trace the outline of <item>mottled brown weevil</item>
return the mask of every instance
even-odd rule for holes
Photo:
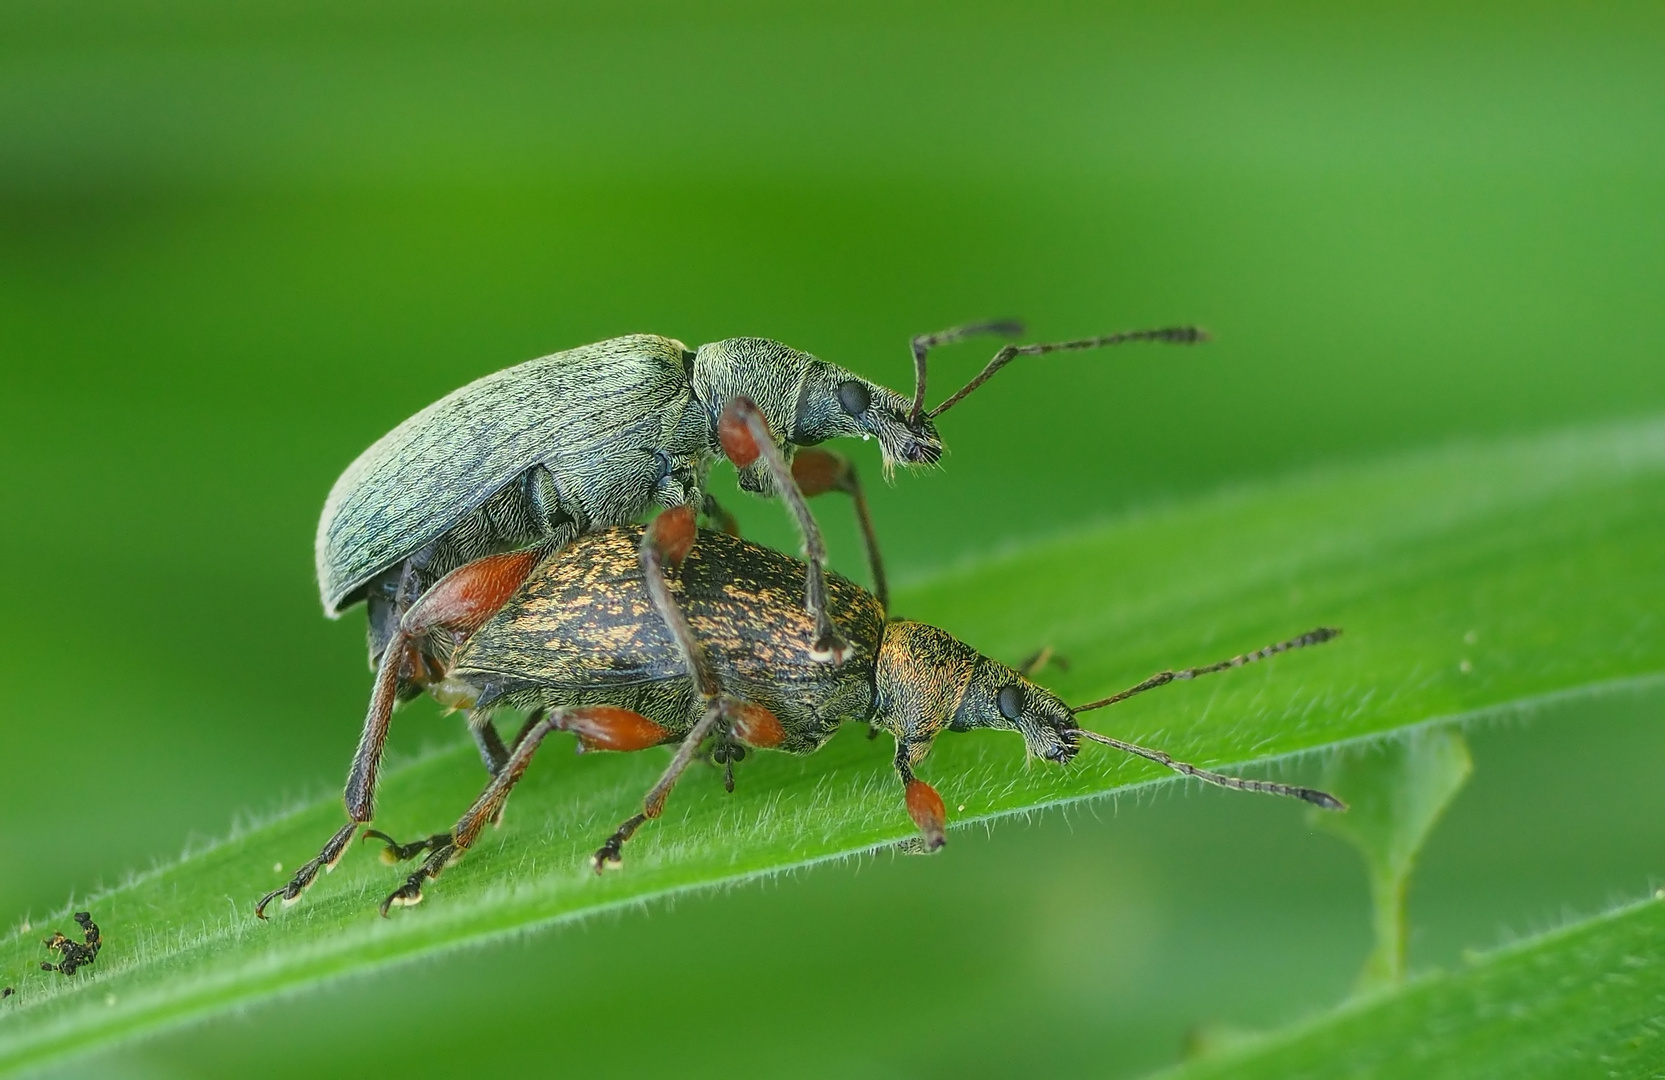
[[[995,320],[913,338],[915,390],[911,400],[812,355],[762,338],[733,338],[691,349],[673,339],[652,335],[621,337],[536,359],[479,379],[416,413],[366,450],[337,480],[320,515],[315,564],[325,612],[334,618],[361,600],[367,605],[374,688],[344,794],[348,820],[286,884],[259,902],[258,915],[277,897],[290,904],[340,857],[358,825],[371,821],[378,770],[393,707],[441,679],[455,643],[488,618],[540,561],[586,532],[639,520],[655,507],[695,507],[732,532],[733,520],[706,493],[707,474],[720,452],[737,466],[742,489],[785,499],[805,540],[804,604],[811,619],[811,660],[836,664],[848,647],[829,617],[825,597],[825,547],[804,497],[837,490],[853,496],[880,604],[887,592],[875,536],[855,470],[842,456],[812,447],[834,437],[876,438],[886,466],[935,464],[944,452],[934,421],[1014,358],[1140,342],[1195,343],[1207,337],[1193,326],[1138,331],[1063,342],[1003,346],[973,380],[931,411],[924,408],[928,350],[978,334],[1022,332],[1016,322]],[[490,728],[481,728],[480,749],[490,771],[501,769],[509,751]]]
[[[1082,739],[1093,740],[1222,787],[1296,797],[1329,809],[1343,809],[1339,799],[1318,790],[1219,774],[1081,727],[1078,716],[1168,683],[1251,663],[1282,652],[1331,640],[1339,631],[1326,628],[1206,667],[1162,672],[1114,696],[1072,708],[1020,671],[981,655],[940,628],[887,616],[872,593],[833,573],[828,576],[828,609],[852,644],[850,654],[836,666],[819,662],[810,652],[813,624],[795,595],[803,564],[773,550],[721,533],[696,534],[694,513],[688,508],[662,513],[649,528],[617,528],[581,537],[536,570],[519,591],[461,645],[437,697],[471,707],[470,723],[484,726],[499,707],[533,708],[505,764],[451,831],[403,845],[374,829],[364,835],[386,842],[392,860],[430,854],[381,908],[420,902],[423,885],[463,853],[501,809],[544,738],[555,730],[575,733],[581,750],[631,751],[675,742],[675,756],[636,812],[592,856],[596,871],[621,864],[623,846],[644,822],[659,815],[674,784],[708,739],[730,751],[716,758],[732,764],[748,746],[804,754],[818,749],[846,721],[865,722],[895,738],[894,767],[902,782],[904,803],[928,851],[943,845],[947,816],[942,797],[914,773],[940,733],[990,729],[1017,730],[1032,756],[1063,765],[1075,757]]]
[[[39,965],[43,971],[57,971],[65,975],[72,975],[80,967],[92,964],[96,960],[102,944],[100,931],[89,912],[77,912],[72,916],[83,932],[83,942],[77,942],[58,931],[43,942],[46,948],[59,954],[61,958],[59,963],[43,962]]]

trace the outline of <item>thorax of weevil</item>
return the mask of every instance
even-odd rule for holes
[[[646,590],[638,555],[641,527],[624,527],[581,536],[533,574],[519,592],[456,654],[451,681],[468,685],[481,706],[555,707],[609,703],[637,710],[679,734],[688,731],[703,712],[681,654]],[[788,735],[782,750],[803,753],[817,748],[845,721],[867,719],[872,710],[874,666],[885,616],[872,595],[839,575],[828,576],[828,610],[855,647],[845,663],[831,666],[812,657],[814,624],[803,608],[803,565],[783,554],[721,533],[704,531],[670,584],[717,677],[729,693],[772,710]]]
[[[691,391],[694,353],[683,348],[677,358],[631,352],[577,368],[550,371],[546,376],[563,382],[560,396],[568,402],[567,431],[552,432],[551,452],[544,462],[560,487],[564,503],[576,504],[588,526],[599,527],[636,520],[651,507],[697,502],[714,459],[705,412]]]
[[[700,346],[693,363],[690,380],[692,395],[708,416],[709,449],[717,454],[717,421],[724,408],[736,397],[748,398],[762,412],[777,445],[790,460],[802,402],[812,369],[823,363],[810,354],[795,350],[775,341],[758,338],[733,338]],[[767,493],[773,488],[762,462],[738,470],[739,486],[752,493]]]
[[[904,742],[927,744],[941,731],[954,727],[967,690],[986,661],[977,651],[935,626],[898,619],[885,626],[875,670],[876,725]]]

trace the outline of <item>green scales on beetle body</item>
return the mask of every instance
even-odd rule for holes
[[[834,574],[829,583],[829,601],[851,643],[850,654],[836,666],[817,660],[810,647],[812,625],[796,598],[803,565],[780,553],[721,533],[682,534],[692,517],[672,512],[646,530],[633,526],[586,535],[537,569],[495,615],[460,645],[440,693],[449,703],[470,706],[473,726],[490,726],[493,711],[515,706],[534,710],[488,786],[450,832],[403,844],[373,829],[365,835],[387,842],[390,861],[430,854],[381,908],[419,902],[426,884],[462,855],[501,810],[547,734],[573,732],[585,750],[633,750],[676,743],[678,752],[643,804],[595,853],[596,870],[621,864],[623,846],[645,822],[658,817],[673,786],[707,741],[798,753],[814,752],[845,722],[864,722],[895,739],[894,767],[925,851],[942,846],[947,819],[944,801],[915,771],[943,732],[1016,731],[1029,755],[1063,766],[1075,758],[1083,740],[1100,742],[1221,786],[1289,796],[1337,810],[1341,803],[1323,791],[1218,774],[1081,727],[1078,715],[1170,682],[1235,667],[1335,637],[1328,627],[1209,667],[1159,673],[1121,694],[1074,708],[1019,670],[983,655],[939,628],[906,620],[889,620],[871,593]],[[661,618],[652,595],[657,581],[671,587],[686,625]],[[642,553],[660,553],[677,571],[662,574],[660,559]]]
[[[993,321],[913,338],[915,392],[911,400],[808,353],[762,338],[734,338],[690,349],[674,339],[652,335],[622,337],[536,359],[477,380],[430,405],[376,442],[348,467],[329,494],[317,531],[316,562],[323,605],[332,618],[362,600],[367,606],[370,656],[377,675],[344,795],[348,820],[287,884],[259,901],[258,914],[276,897],[290,904],[339,859],[357,826],[371,821],[380,762],[393,707],[443,680],[454,646],[484,621],[538,565],[587,532],[639,520],[655,508],[696,508],[712,522],[732,528],[732,520],[705,492],[709,470],[720,455],[737,465],[742,489],[784,499],[806,545],[801,604],[813,622],[812,650],[818,663],[838,662],[848,648],[827,608],[824,543],[803,497],[837,490],[853,498],[880,605],[887,595],[876,537],[854,469],[840,456],[815,447],[839,436],[877,439],[886,465],[934,465],[944,451],[933,421],[1016,357],[1148,341],[1189,344],[1207,337],[1192,326],[1140,331],[1063,342],[1004,346],[969,384],[929,411],[924,407],[927,350],[977,334],[1019,332],[1016,323]],[[496,768],[504,747],[482,735],[481,754]]]

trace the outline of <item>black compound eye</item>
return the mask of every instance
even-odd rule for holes
[[[870,393],[866,385],[858,381],[849,380],[840,384],[836,391],[841,407],[852,417],[863,415],[869,408],[871,403]]]
[[[1006,686],[1000,690],[997,696],[997,705],[1002,716],[1011,721],[1016,721],[1022,716],[1024,704],[1024,695],[1022,687],[1016,684]]]

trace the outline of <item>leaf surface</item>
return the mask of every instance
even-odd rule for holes
[[[1356,1076],[1414,1076],[1429,1080],[1533,1080],[1566,1077],[1652,1077],[1665,1063],[1665,1019],[1659,1003],[1665,998],[1665,904],[1652,900],[1485,955],[1465,970],[1422,977],[1393,992],[1364,999],[1295,1029],[1161,1074],[1164,1080],[1198,1080],[1218,1076],[1244,1080],[1260,1077],[1294,1080]]]
[[[1300,770],[1299,754],[1665,671],[1665,422],[1580,431],[1503,444],[1455,446],[1380,463],[1328,470],[1151,511],[944,571],[898,590],[898,613],[936,623],[1009,663],[1049,644],[1071,664],[1042,674],[1072,702],[1102,696],[1163,668],[1210,662],[1328,623],[1347,630],[1336,643],[1155,692],[1087,717],[1091,727],[1209,766],[1262,777]],[[667,895],[850,855],[911,836],[886,747],[850,729],[813,757],[755,754],[740,767],[736,794],[725,795],[715,770],[696,770],[675,792],[664,817],[633,840],[625,871],[597,879],[586,858],[657,777],[669,751],[574,757],[552,737],[510,802],[505,823],[429,889],[426,903],[380,920],[375,906],[403,877],[359,846],[297,906],[266,924],[252,918],[251,904],[341,823],[339,800],[325,799],[83,901],[104,929],[105,948],[94,968],[70,978],[38,972],[43,935],[69,926],[69,911],[0,939],[0,973],[20,992],[0,1006],[0,1071],[46,1061],[354,972]],[[956,825],[1107,794],[1169,776],[1153,765],[1089,745],[1068,770],[1025,760],[1015,735],[946,735],[921,773],[942,791]],[[388,772],[376,825],[412,837],[448,827],[485,781],[473,747],[462,745]]]

